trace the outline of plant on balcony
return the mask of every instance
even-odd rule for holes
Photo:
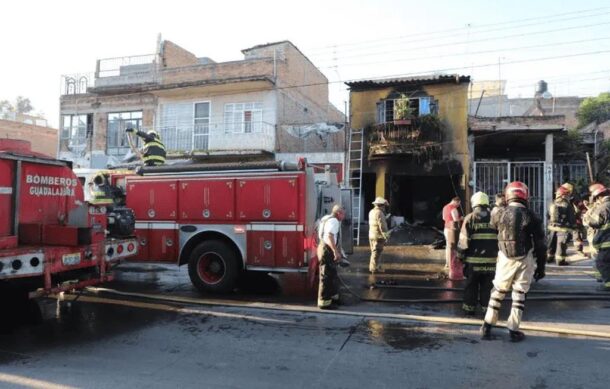
[[[405,94],[401,94],[399,99],[395,100],[394,105],[394,124],[399,124],[406,125],[411,124],[411,119],[413,115],[413,109],[409,105],[409,98]]]

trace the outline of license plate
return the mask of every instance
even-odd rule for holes
[[[74,254],[66,254],[62,256],[62,261],[63,265],[68,266],[79,264],[81,260],[81,256],[79,252]]]

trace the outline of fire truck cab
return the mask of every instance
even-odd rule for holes
[[[134,210],[136,219],[136,234],[139,244],[139,253],[131,260],[172,263],[187,265],[191,282],[202,292],[228,292],[234,288],[242,271],[286,272],[306,272],[315,254],[314,239],[317,199],[313,171],[302,160],[299,165],[272,161],[252,163],[169,165],[143,168],[142,175],[115,176],[117,180],[124,180],[127,206]]]

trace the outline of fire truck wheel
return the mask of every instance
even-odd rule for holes
[[[188,265],[189,275],[194,286],[201,292],[226,293],[233,290],[239,277],[241,272],[237,256],[233,249],[223,242],[215,240],[201,242],[191,253]]]

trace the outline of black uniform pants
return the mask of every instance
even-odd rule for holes
[[[548,240],[548,257],[549,261],[554,259],[557,264],[562,261],[565,261],[567,257],[567,252],[569,232],[549,231]]]
[[[328,245],[324,244],[322,257],[319,261],[319,279],[318,302],[318,306],[321,307],[329,306],[333,300],[338,300],[339,295],[337,265],[334,259],[334,254],[332,250]]]
[[[478,302],[484,309],[488,306],[495,273],[489,270],[483,271],[475,270],[472,264],[467,264],[465,270],[466,282],[464,290],[463,309],[466,312],[475,312]]]
[[[610,288],[610,249],[600,249],[597,255],[595,264],[596,264],[597,269],[601,275],[601,277],[604,287]]]

